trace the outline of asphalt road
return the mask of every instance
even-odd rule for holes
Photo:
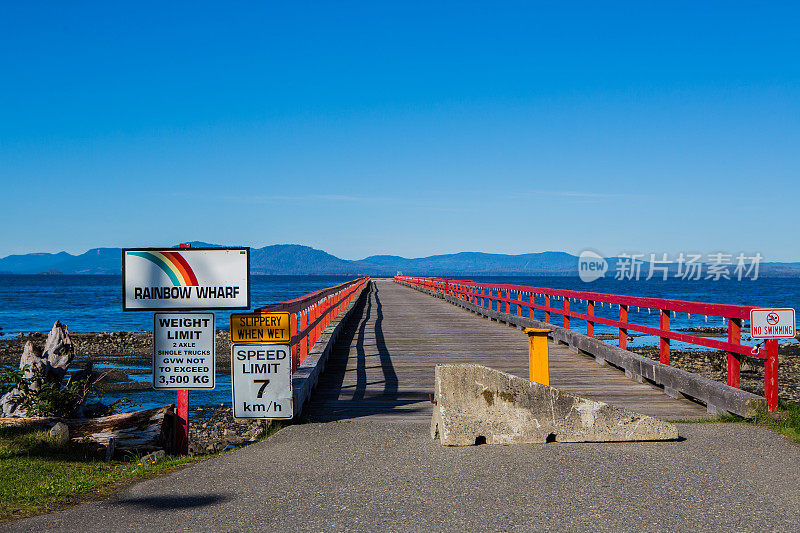
[[[137,483],[106,501],[85,504],[67,511],[0,525],[0,529],[15,531],[221,531],[285,530],[348,531],[584,530],[651,531],[675,530],[800,531],[800,446],[777,434],[743,424],[679,424],[682,442],[517,445],[444,448],[429,439],[427,424],[363,421],[289,426],[265,441],[192,466],[166,476]]]

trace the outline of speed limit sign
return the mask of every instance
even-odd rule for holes
[[[266,344],[235,344],[231,350],[231,365],[233,414],[235,418],[278,419],[291,419],[293,414],[291,367],[291,347],[286,345]]]

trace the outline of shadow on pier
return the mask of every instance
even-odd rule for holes
[[[309,421],[332,421],[375,416],[404,417],[416,415],[429,416],[430,408],[419,404],[428,402],[428,391],[400,389],[398,375],[384,333],[384,311],[380,286],[373,284],[366,299],[359,304],[350,320],[338,338],[320,381],[304,414]]]

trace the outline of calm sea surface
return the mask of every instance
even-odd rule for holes
[[[49,331],[56,319],[67,324],[71,332],[134,331],[151,331],[153,321],[152,312],[122,312],[121,275],[0,275],[0,326],[6,334],[34,331]],[[255,307],[291,299],[316,290],[341,283],[352,278],[345,276],[251,276],[251,304]],[[215,316],[218,327],[227,328],[230,312],[217,311]]]
[[[148,331],[152,329],[152,312],[121,312],[121,277],[112,275],[0,275],[0,326],[7,335],[32,331],[48,332],[57,319],[68,325],[73,332],[124,331]],[[603,279],[587,284],[576,277],[475,277],[475,281],[502,283],[687,300],[772,307],[800,307],[800,278],[764,278],[753,281],[683,281],[679,280],[655,281],[622,281]],[[286,300],[348,280],[348,276],[252,276],[251,285],[253,308]],[[690,321],[686,315],[675,317],[674,328],[705,325],[704,317],[693,317]],[[225,327],[229,319],[230,312],[216,312],[218,327]],[[617,313],[611,313],[598,307],[598,314],[612,316]],[[632,320],[636,315],[636,310],[630,310]],[[723,325],[719,322],[707,325]]]
[[[121,276],[85,275],[0,275],[0,326],[6,335],[33,331],[48,332],[56,319],[66,323],[73,332],[127,331],[150,331],[152,327],[152,312],[121,312]],[[586,284],[576,277],[475,277],[475,281],[515,284],[548,288],[556,288],[720,303],[797,308],[800,304],[800,278],[764,278],[753,281],[684,281],[671,279],[666,281],[619,281],[607,278]],[[289,299],[348,280],[348,276],[251,276],[252,305],[256,307]],[[192,405],[230,404],[230,379],[228,375],[217,375],[217,389],[209,392],[192,392]],[[143,391],[123,393],[144,408],[174,402],[174,392]],[[720,318],[680,314],[672,318],[672,329],[705,326],[724,326]],[[658,327],[658,314],[644,309],[631,308],[628,319],[632,322]],[[658,340],[653,337],[636,337],[628,346],[654,345]],[[618,310],[597,306],[596,313],[600,316],[617,318]],[[230,313],[217,311],[217,326],[226,329]],[[617,333],[613,328],[597,325],[596,333]],[[586,331],[582,321],[574,320],[574,330]],[[573,309],[580,312],[585,310],[583,305],[575,303]],[[105,398],[112,400],[121,395],[108,393]],[[674,349],[687,348],[681,343],[673,343]],[[150,380],[150,374],[135,378]],[[560,324],[560,317],[554,316],[554,323]],[[553,306],[561,306],[562,302],[554,302]]]

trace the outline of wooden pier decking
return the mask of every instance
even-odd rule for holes
[[[313,421],[327,421],[369,418],[398,421],[429,419],[432,413],[429,394],[433,392],[434,366],[441,363],[476,363],[524,377],[528,375],[527,337],[518,329],[487,320],[443,301],[387,280],[374,280],[367,299],[359,307],[336,342],[325,370],[306,410],[308,418]],[[706,418],[706,407],[685,399],[672,399],[655,386],[630,380],[619,370],[598,365],[592,357],[575,354],[564,346],[550,343],[550,384],[555,387],[637,412],[669,420]]]

